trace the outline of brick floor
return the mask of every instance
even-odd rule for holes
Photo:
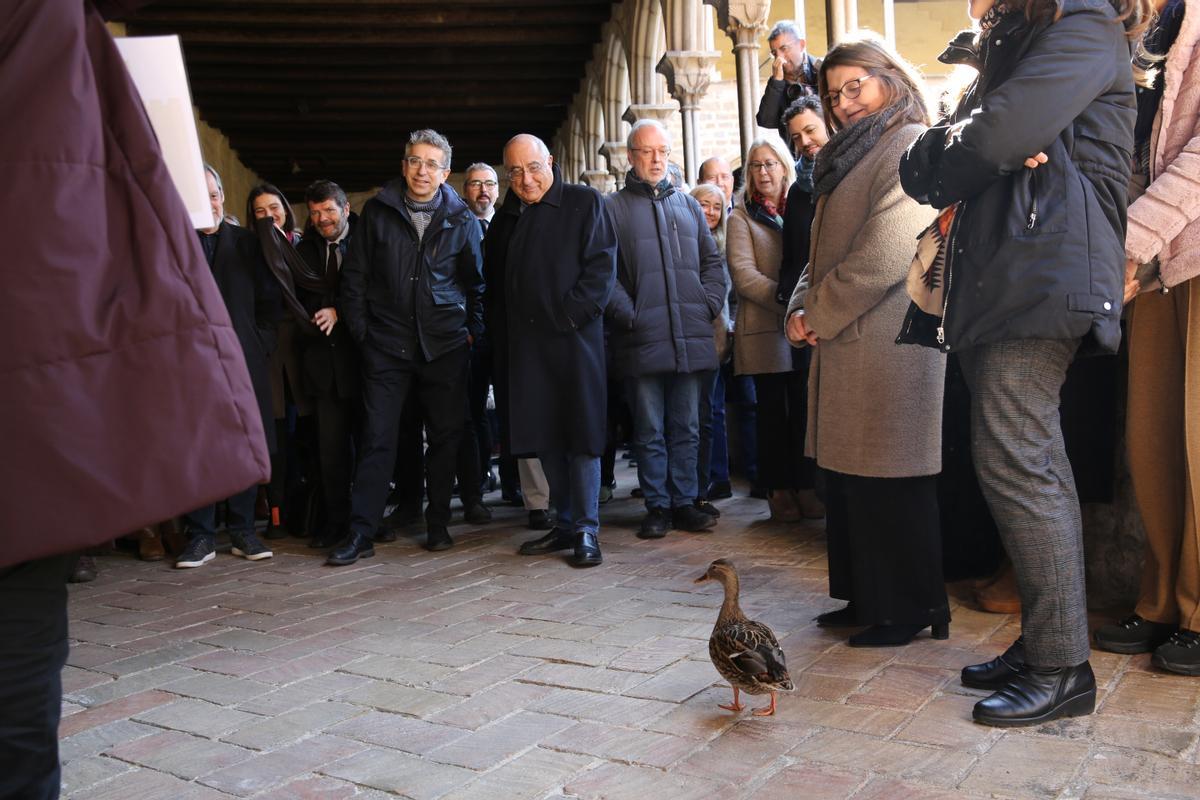
[[[1016,634],[1016,620],[955,603],[949,642],[921,638],[904,649],[854,650],[810,620],[838,604],[825,595],[824,543],[821,525],[787,526],[766,523],[765,503],[742,497],[720,503],[724,517],[711,535],[678,533],[650,543],[633,536],[642,510],[629,496],[633,476],[624,470],[617,499],[603,509],[605,565],[591,570],[572,570],[560,557],[522,558],[514,551],[526,537],[523,510],[495,507],[495,522],[485,528],[451,527],[458,546],[434,556],[420,548],[420,532],[413,529],[353,567],[330,569],[298,539],[274,542],[276,558],[254,565],[224,554],[201,569],[180,571],[118,555],[99,558],[99,579],[71,587],[71,657],[66,672],[62,745],[64,798],[99,798],[317,798],[490,800],[752,798],[1079,798],[1105,800],[1200,797],[1200,681],[1156,672],[1146,657],[1097,654],[1094,663],[1102,691],[1097,715],[1020,730],[987,729],[970,722],[971,705],[982,695],[957,683],[961,666],[995,656]],[[731,695],[707,659],[707,638],[721,598],[718,586],[691,582],[714,557],[731,557],[741,570],[745,610],[773,626],[788,657],[797,691],[781,697],[775,718],[754,718],[717,709]]]

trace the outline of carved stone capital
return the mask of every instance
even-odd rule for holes
[[[599,152],[606,159],[609,171],[616,179],[617,185],[621,184],[630,167],[626,143],[615,142],[606,142],[601,145]]]
[[[767,30],[767,21],[771,5],[770,0],[703,0],[704,4],[712,6],[716,11],[719,27],[727,33],[736,45],[754,42]]]
[[[681,109],[695,108],[708,89],[711,81],[713,64],[720,58],[720,53],[712,51],[666,51],[655,69],[666,78],[670,95],[679,102]]]
[[[581,173],[581,180],[593,188],[602,193],[608,191],[609,182],[613,180],[613,176],[607,170],[587,170]]]
[[[632,125],[643,119],[655,119],[665,124],[679,109],[675,104],[633,104],[628,107],[622,115],[622,119]]]

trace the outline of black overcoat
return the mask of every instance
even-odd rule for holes
[[[566,184],[555,167],[553,184],[539,202],[525,207],[510,189],[499,213],[507,218],[487,240],[486,249],[505,248],[504,287],[493,286],[490,291],[504,291],[507,323],[509,423],[512,452],[546,453],[555,451],[600,456],[605,449],[607,380],[602,316],[614,286],[617,242],[599,193],[591,188]]]
[[[217,231],[217,243],[212,269],[213,276],[227,309],[244,356],[258,404],[269,450],[275,452],[276,442],[268,362],[275,345],[274,331],[283,296],[265,264],[257,236],[247,229],[222,222]]]
[[[328,336],[323,334],[304,338],[303,363],[305,385],[314,396],[329,395],[344,399],[359,397],[361,390],[361,370],[357,345],[344,321],[337,289],[331,293],[311,290],[298,285],[295,293],[311,317],[322,308],[333,307],[338,310],[339,321]],[[324,272],[328,255],[328,243],[314,230],[295,247],[299,254],[318,275]],[[357,223],[357,215],[350,213],[349,232],[339,245],[344,264]]]

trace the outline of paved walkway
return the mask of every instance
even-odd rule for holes
[[[207,800],[211,798],[414,798],[680,800],[690,798],[873,799],[998,797],[1109,800],[1200,797],[1200,680],[1155,673],[1147,658],[1096,653],[1093,662],[1102,691],[1097,715],[1008,733],[969,722],[971,706],[983,693],[964,689],[955,679],[961,666],[991,657],[1016,637],[1016,620],[956,605],[948,643],[922,637],[905,649],[855,650],[810,621],[816,613],[840,605],[827,597],[822,530],[765,523],[765,503],[740,497],[723,503],[722,525],[710,536],[674,532],[658,543],[637,540],[638,501],[621,498],[603,508],[605,565],[580,572],[555,557],[518,558],[515,546],[529,536],[521,509],[495,509],[498,520],[480,531],[451,527],[458,546],[437,556],[419,549],[416,531],[352,567],[328,568],[298,540],[286,540],[272,561],[253,564],[223,554],[201,569],[181,571],[120,556],[101,558],[99,580],[71,588],[71,658],[64,673],[63,796],[91,800]],[[759,719],[718,710],[731,697],[707,658],[707,639],[721,598],[719,585],[691,583],[717,557],[731,557],[741,570],[745,610],[774,628],[787,655],[797,691],[781,698],[777,717]],[[618,495],[627,499],[632,478],[625,472]]]

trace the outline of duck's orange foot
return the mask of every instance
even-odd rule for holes
[[[729,705],[719,705],[719,708],[730,711],[735,713],[740,712],[744,710],[745,706],[739,703],[734,703]]]
[[[771,703],[767,706],[753,709],[752,714],[756,716],[771,716],[775,714],[776,708],[776,695],[773,691],[771,694]]]

